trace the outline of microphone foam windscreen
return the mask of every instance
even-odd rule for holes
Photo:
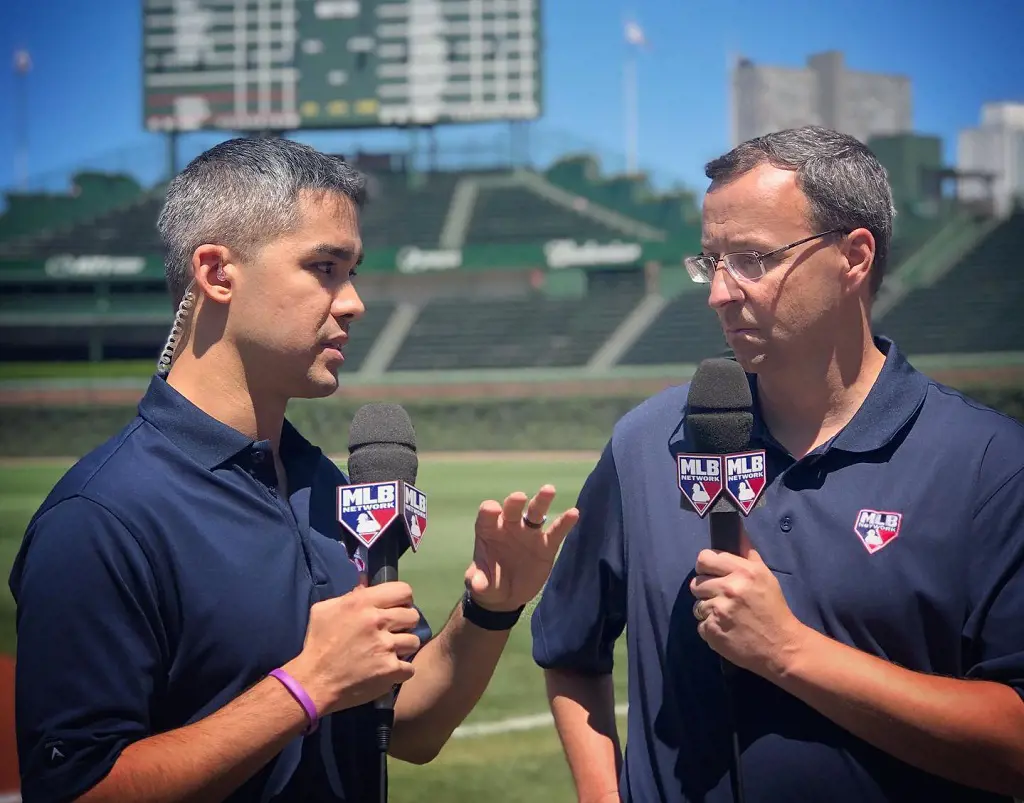
[[[693,451],[714,454],[740,452],[748,448],[753,425],[752,406],[753,402],[748,380],[742,366],[735,361],[723,358],[702,360],[692,379],[687,398],[686,429]]]
[[[353,417],[349,432],[349,447],[348,470],[350,481],[354,484],[391,481],[397,480],[415,484],[418,471],[418,458],[416,452],[416,436],[410,417],[400,404],[370,403],[359,408]]]
[[[749,410],[753,403],[748,379],[741,365],[736,361],[725,358],[710,358],[700,363],[692,378],[687,398],[687,407],[700,411]]]

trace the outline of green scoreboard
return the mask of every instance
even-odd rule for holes
[[[184,131],[210,129],[253,131],[371,127],[533,119],[541,115],[541,67],[540,0],[143,0],[144,122],[150,131]]]

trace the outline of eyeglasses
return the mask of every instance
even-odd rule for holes
[[[691,278],[696,284],[711,284],[719,262],[723,262],[726,269],[738,282],[750,282],[759,280],[766,272],[763,261],[799,245],[836,233],[843,233],[843,229],[832,229],[790,243],[767,253],[761,253],[754,251],[744,251],[718,255],[702,253],[696,256],[685,257],[684,263]]]

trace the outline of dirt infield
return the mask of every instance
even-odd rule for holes
[[[8,656],[0,656],[0,797],[19,791],[19,780],[15,734],[14,705],[14,660]]]

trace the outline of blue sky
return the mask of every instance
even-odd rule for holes
[[[859,0],[856,4],[821,0],[543,0],[546,114],[528,133],[533,151],[544,155],[587,148],[602,153],[609,168],[623,167],[624,139],[622,83],[623,18],[630,10],[644,29],[651,45],[639,64],[640,163],[661,180],[676,179],[701,189],[704,185],[701,165],[727,147],[727,54],[738,53],[760,63],[802,65],[809,53],[840,48],[850,68],[903,74],[912,78],[915,131],[943,136],[948,162],[954,162],[957,130],[976,124],[983,101],[1024,99],[1024,64],[1018,37],[1024,26],[1024,2],[1017,0]],[[33,186],[59,188],[76,164],[131,170],[155,180],[164,164],[163,138],[143,131],[141,117],[141,0],[0,0],[0,154],[0,188],[15,184],[14,79],[11,56],[18,46],[30,49],[34,63],[28,82],[29,170]],[[387,132],[299,136],[305,141],[334,152],[350,152],[358,145],[368,150],[402,146],[408,140]],[[492,141],[504,126],[455,126],[439,132],[439,143]],[[195,134],[183,139],[182,154],[188,157],[216,141],[216,135]]]

